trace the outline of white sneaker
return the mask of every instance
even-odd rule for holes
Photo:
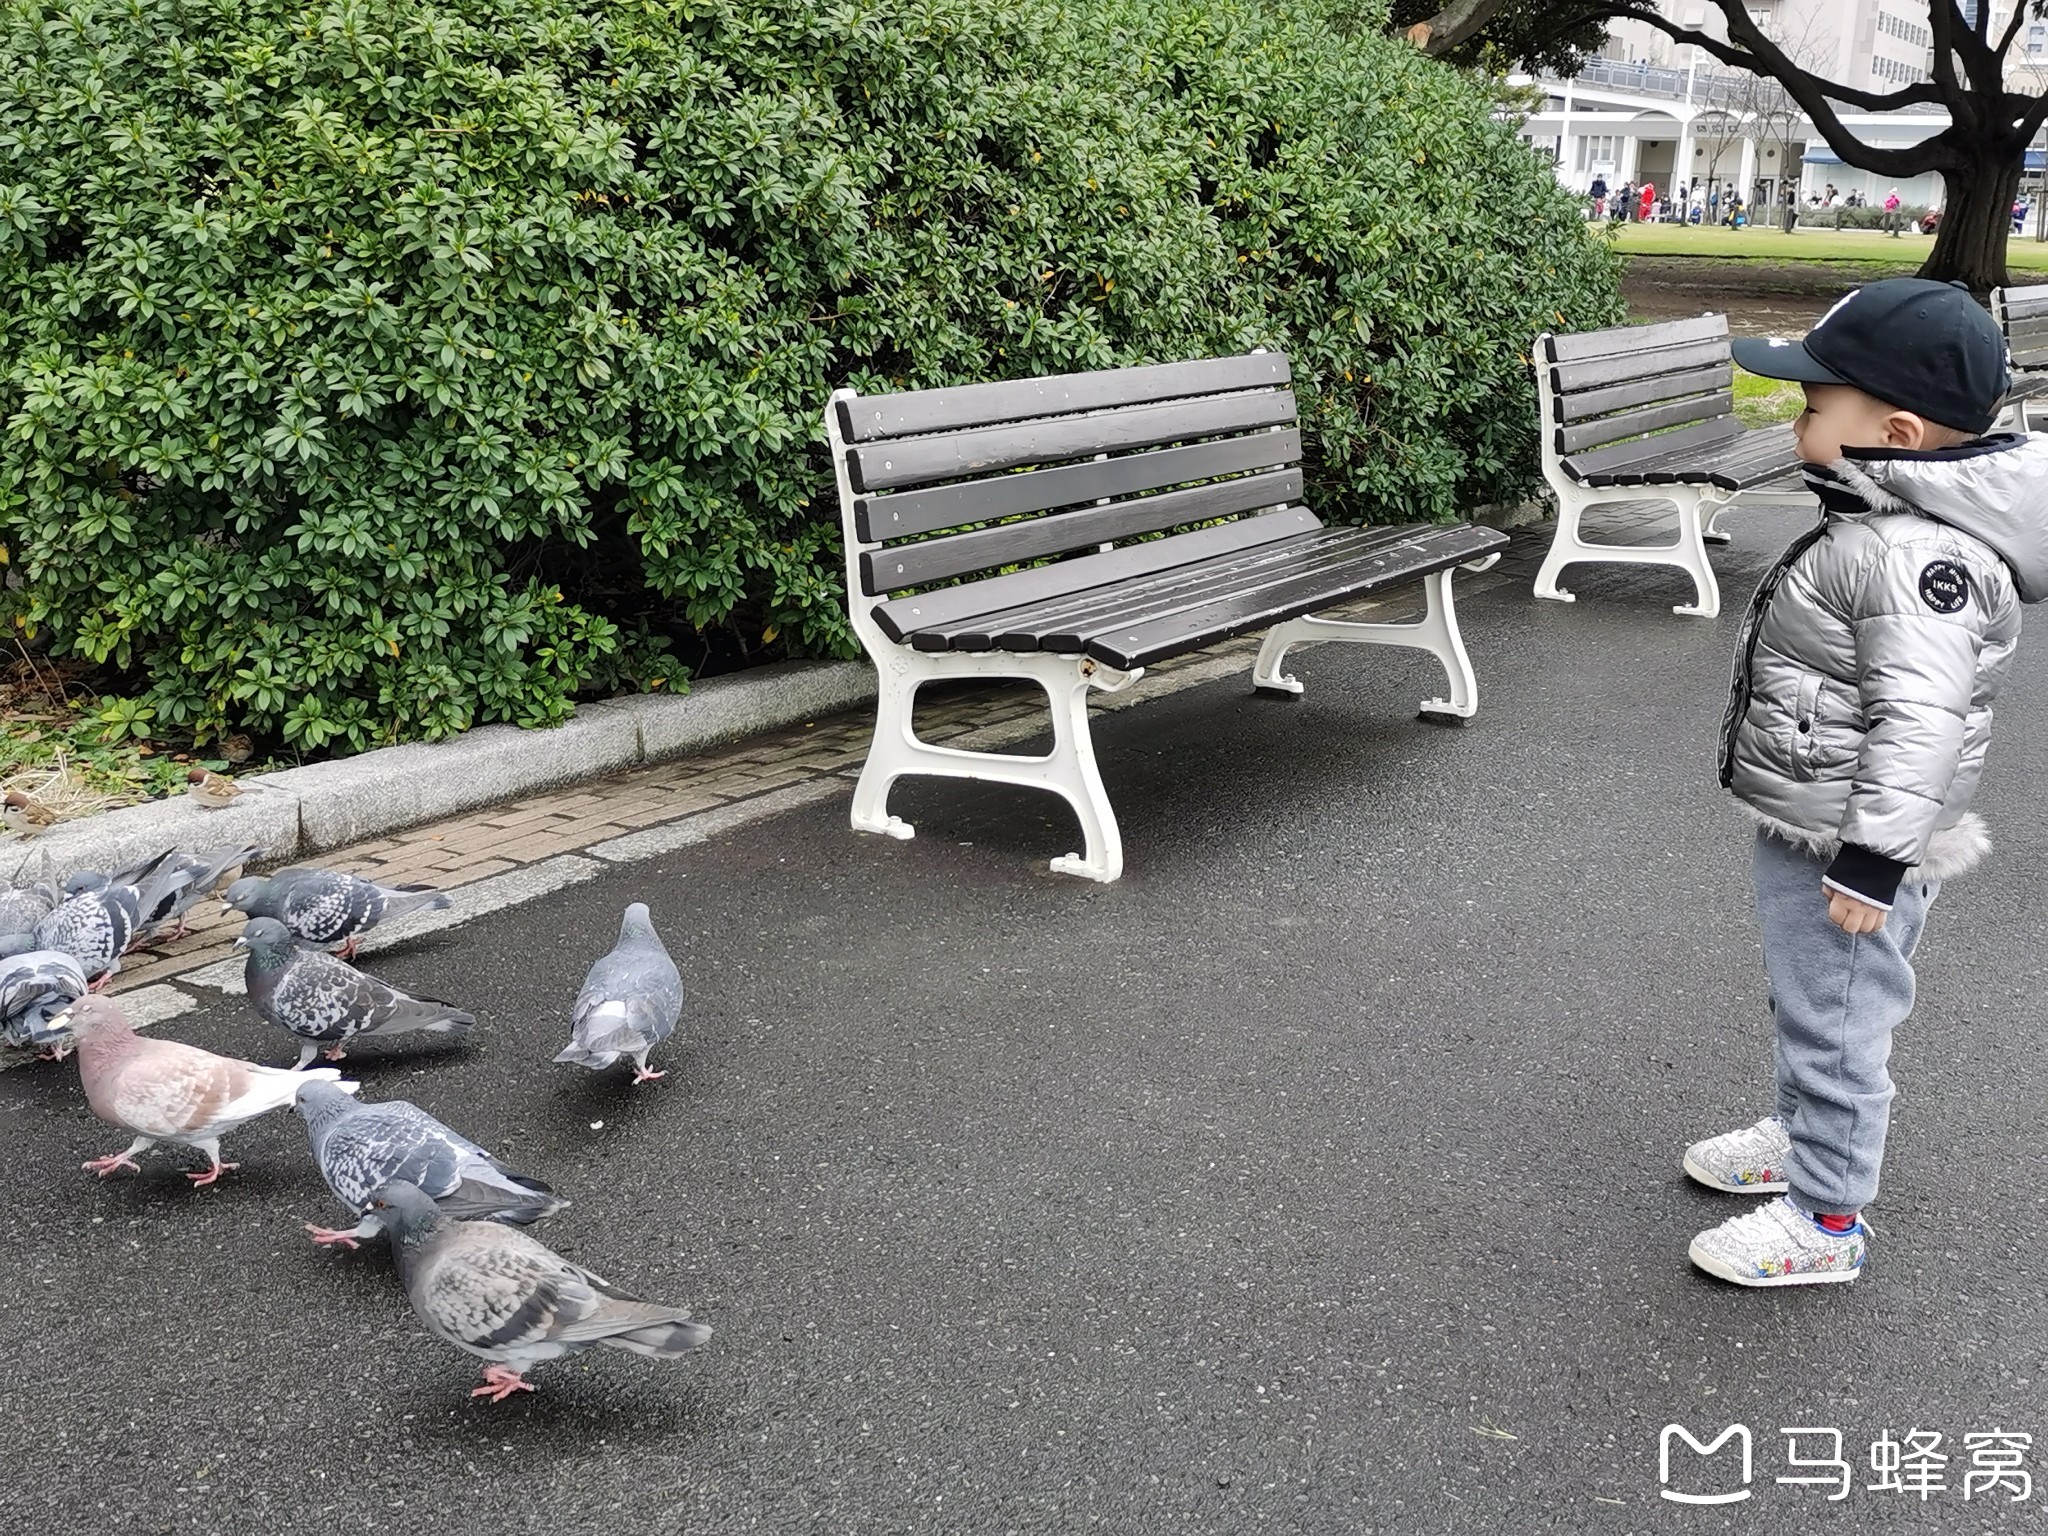
[[[1689,1258],[1701,1270],[1740,1285],[1758,1287],[1844,1282],[1856,1279],[1866,1259],[1868,1230],[1860,1220],[1844,1234],[1831,1233],[1787,1197],[1781,1197],[1698,1235],[1690,1245]]]
[[[1784,1193],[1788,1188],[1786,1162],[1792,1145],[1783,1122],[1773,1115],[1756,1123],[1692,1145],[1683,1156],[1684,1171],[1697,1182],[1719,1191],[1735,1193]]]

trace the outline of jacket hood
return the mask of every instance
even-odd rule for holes
[[[1989,546],[2011,569],[2021,601],[2031,604],[2048,598],[2048,435],[2001,434],[1951,448],[1929,451],[1854,450],[1834,467],[1839,475],[1863,492],[1876,510],[1910,510],[1965,532]]]

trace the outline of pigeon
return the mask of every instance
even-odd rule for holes
[[[625,909],[616,946],[591,967],[574,1006],[571,1044],[552,1059],[556,1062],[578,1064],[598,1071],[609,1067],[623,1055],[631,1056],[636,1066],[635,1085],[666,1075],[647,1066],[648,1051],[673,1033],[683,1007],[681,976],[652,925],[648,906],[635,902]]]
[[[21,837],[33,837],[41,834],[57,821],[57,814],[45,803],[19,790],[8,790],[0,800],[0,823]]]
[[[142,913],[156,910],[190,880],[189,871],[166,867],[174,854],[168,850],[138,868],[111,879],[91,871],[75,876],[66,888],[74,892],[34,926],[37,949],[56,949],[72,955],[99,987],[118,969],[119,958],[145,931]]]
[[[351,1247],[383,1231],[383,1218],[369,1207],[370,1198],[384,1185],[400,1180],[420,1188],[449,1215],[524,1225],[555,1213],[567,1204],[543,1182],[515,1173],[482,1148],[405,1100],[363,1104],[326,1083],[308,1083],[298,1096],[296,1108],[307,1127],[312,1153],[330,1190],[362,1218],[352,1229],[337,1230],[305,1225],[316,1243]]]
[[[226,905],[249,916],[279,919],[296,938],[316,946],[340,945],[342,958],[352,957],[362,935],[379,924],[419,911],[447,909],[453,902],[445,893],[422,887],[388,887],[350,874],[307,868],[283,869],[270,877],[249,877],[236,881],[225,894]]]
[[[300,948],[282,922],[269,916],[252,920],[234,943],[250,952],[244,971],[248,995],[264,1018],[296,1036],[302,1043],[297,1069],[307,1067],[325,1041],[329,1061],[343,1059],[345,1043],[359,1035],[392,1035],[423,1031],[440,1034],[464,1034],[476,1023],[472,1015],[441,1003],[414,999],[332,955]]]
[[[10,885],[0,889],[0,935],[28,932],[63,900],[63,893],[53,881],[45,878],[32,885]]]
[[[226,845],[202,856],[172,850],[134,869],[109,876],[94,870],[79,871],[68,880],[64,889],[73,895],[136,883],[152,872],[156,877],[150,891],[151,900],[139,911],[136,936],[129,942],[131,948],[152,936],[164,923],[176,920],[177,927],[169,937],[182,937],[188,930],[184,918],[203,896],[209,895],[225,876],[259,855],[260,849],[254,846]]]
[[[707,1343],[713,1330],[692,1319],[687,1309],[642,1302],[561,1256],[522,1231],[498,1223],[455,1220],[415,1185],[396,1181],[376,1193],[371,1207],[382,1219],[408,1301],[432,1335],[488,1362],[483,1383],[469,1394],[498,1402],[516,1391],[533,1391],[522,1373],[536,1365],[599,1344],[656,1359],[675,1359]]]
[[[220,1138],[266,1112],[289,1106],[310,1077],[327,1080],[352,1093],[357,1086],[329,1067],[302,1074],[225,1057],[174,1040],[137,1037],[118,1004],[102,995],[86,995],[51,1022],[68,1028],[76,1040],[81,1078],[88,1103],[99,1118],[136,1134],[126,1151],[85,1162],[83,1168],[104,1177],[121,1166],[140,1171],[133,1156],[160,1141],[184,1143],[208,1156],[208,1170],[185,1175],[196,1185],[210,1185],[236,1164],[220,1161]]]
[[[59,1060],[71,1050],[72,1036],[68,1030],[52,1021],[86,993],[88,977],[73,956],[57,951],[31,951],[0,959],[0,1040],[10,1047],[35,1050],[46,1059]]]
[[[218,809],[230,806],[241,792],[241,787],[228,777],[195,765],[187,774],[188,795],[204,808]]]

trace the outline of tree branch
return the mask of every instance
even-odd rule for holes
[[[1455,50],[1491,22],[1506,0],[1449,0],[1448,4],[1433,16],[1408,28],[1407,36],[1429,55],[1440,56]]]
[[[1728,17],[1731,34],[1737,33],[1736,16],[1749,36],[1725,43],[1650,12],[1636,17],[1677,41],[1695,43],[1723,61],[1750,72],[1776,79],[1800,106],[1825,141],[1846,162],[1890,176],[1915,176],[1955,160],[1944,134],[1900,149],[1881,149],[1863,142],[1845,127],[1830,98],[1876,110],[1943,99],[1934,86],[1924,83],[1883,94],[1858,91],[1821,79],[1793,63],[1755,26],[1738,0],[1714,0]]]

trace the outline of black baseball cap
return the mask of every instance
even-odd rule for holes
[[[1750,373],[1797,382],[1848,385],[1898,408],[1961,431],[1980,433],[1991,427],[2010,385],[2007,344],[1996,322],[1963,284],[1909,278],[1881,280],[1856,290],[1837,303],[1803,338],[1745,338],[1732,341],[1733,360]]]

